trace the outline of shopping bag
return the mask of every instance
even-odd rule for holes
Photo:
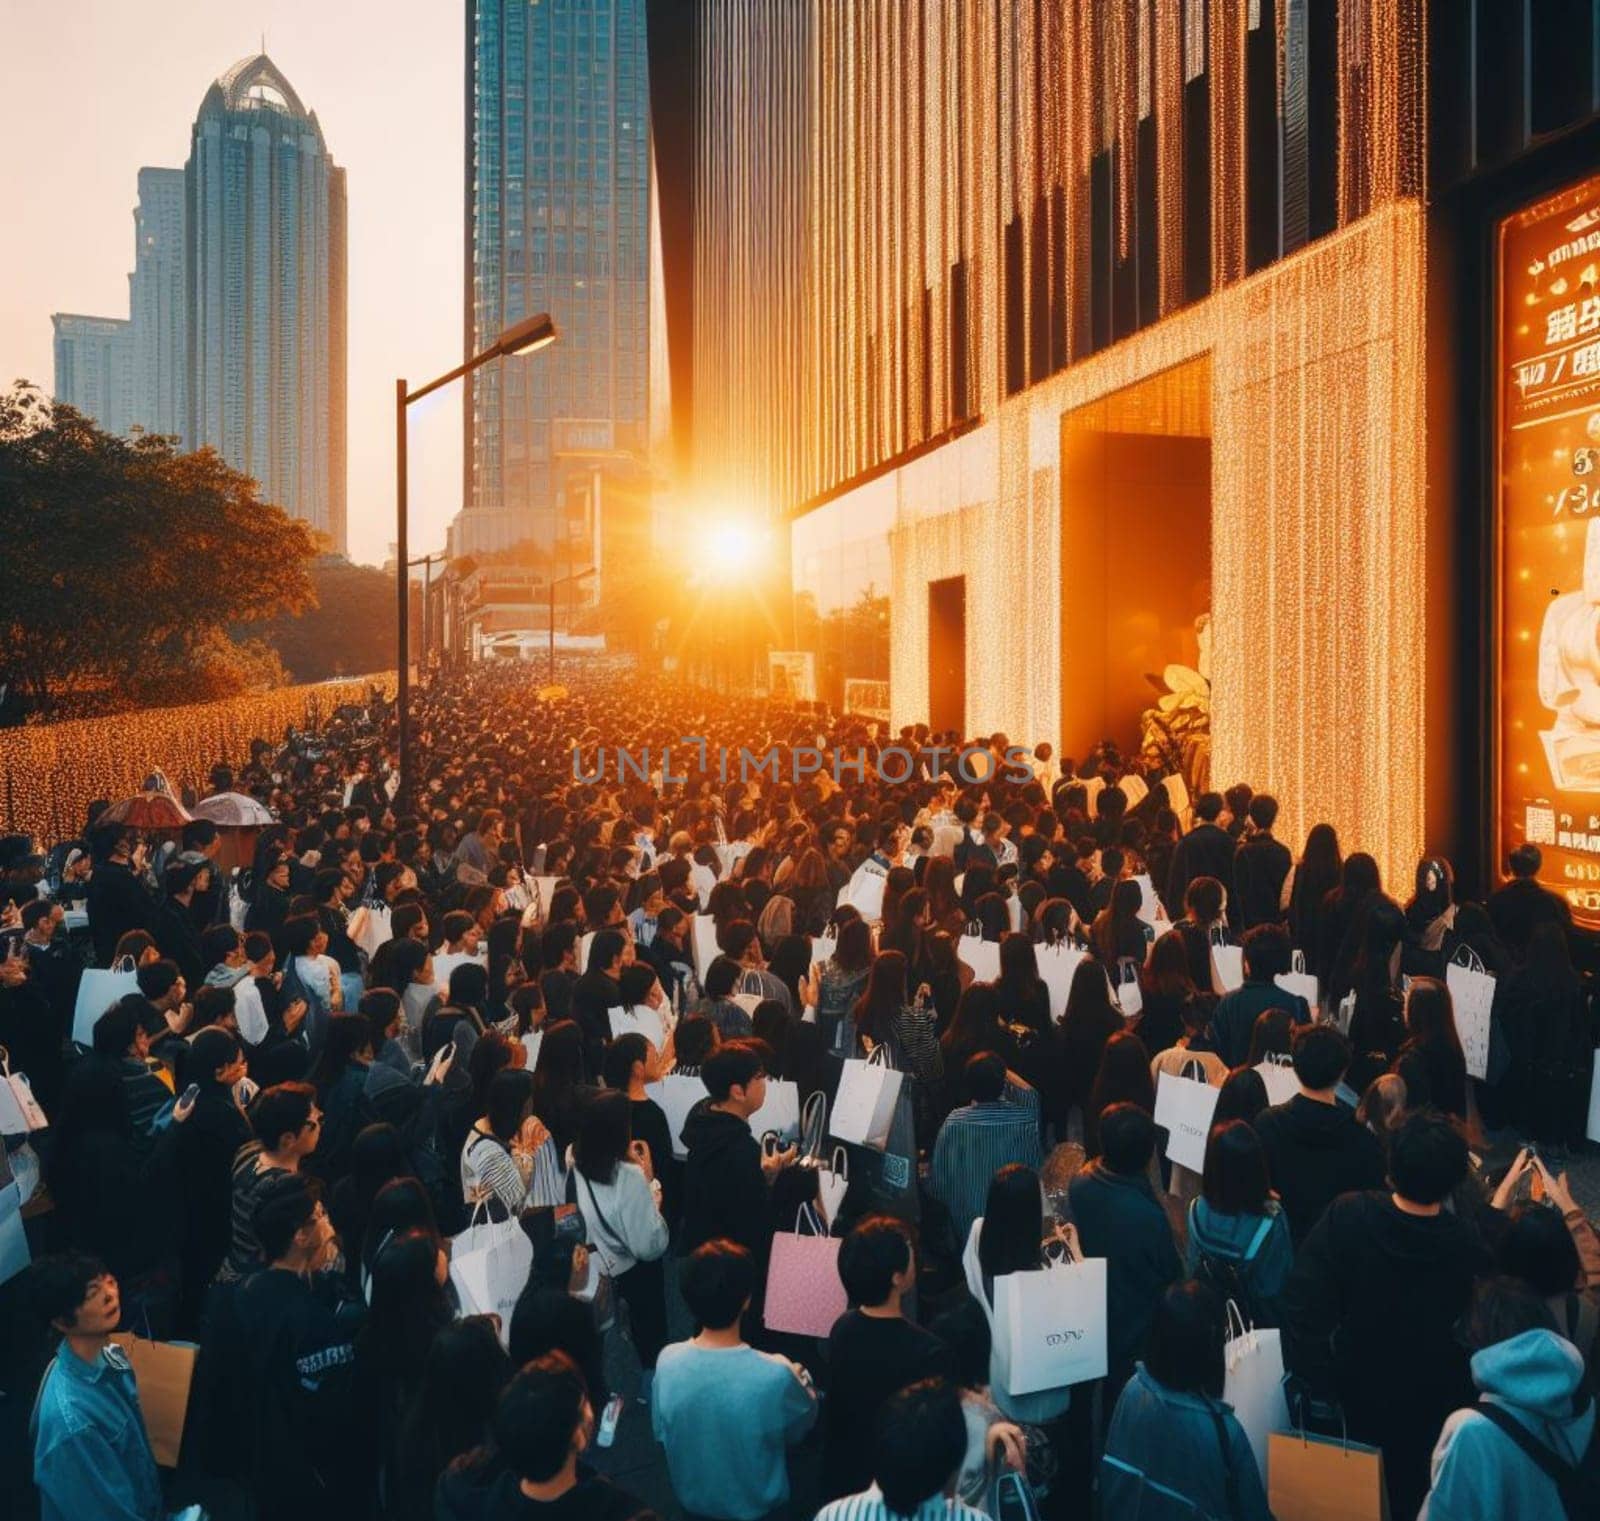
[[[715,921],[706,914],[698,914],[692,919],[692,953],[696,978],[702,983],[711,964],[720,953],[717,941]]]
[[[830,1163],[818,1168],[818,1206],[826,1222],[831,1226],[838,1218],[849,1186],[848,1163],[848,1153],[844,1146],[836,1146]]]
[[[21,1193],[18,1183],[11,1178],[6,1167],[6,1180],[0,1186],[0,1285],[5,1284],[29,1267],[32,1259],[21,1214]],[[0,1159],[4,1150],[0,1149]]]
[[[748,1122],[752,1133],[759,1139],[769,1132],[778,1136],[785,1144],[798,1140],[800,1133],[800,1111],[798,1086],[793,1081],[769,1078],[767,1082],[766,1097],[762,1107],[750,1116]]]
[[[1289,1058],[1271,1055],[1253,1068],[1261,1077],[1266,1090],[1269,1105],[1279,1105],[1287,1102],[1299,1092],[1299,1083]]]
[[[1492,1010],[1497,982],[1469,946],[1462,945],[1446,969],[1446,981],[1452,1000],[1455,1024],[1469,1075],[1481,1081],[1487,1080]]]
[[[1594,1052],[1590,1096],[1586,1129],[1586,1136],[1588,1140],[1600,1141],[1600,1048]]]
[[[1291,972],[1278,974],[1274,978],[1276,986],[1289,993],[1298,995],[1304,999],[1311,1014],[1314,1018],[1319,1007],[1320,990],[1317,978],[1306,972],[1303,953],[1297,949],[1293,954]]]
[[[391,924],[391,911],[386,905],[363,905],[351,915],[348,927],[349,937],[366,956],[370,959],[384,943],[393,938]]]
[[[532,1241],[516,1220],[472,1224],[451,1241],[450,1272],[463,1315],[488,1314],[499,1315],[499,1334],[503,1346],[508,1346],[512,1313],[529,1277],[533,1260]]]
[[[793,1232],[776,1232],[772,1235],[763,1320],[769,1330],[804,1336],[827,1338],[835,1322],[848,1310],[848,1298],[837,1268],[840,1240],[829,1235],[811,1205],[800,1207]]]
[[[1141,892],[1141,902],[1138,912],[1138,919],[1156,928],[1167,921],[1165,914],[1151,877],[1147,874],[1138,874],[1131,879],[1139,885]]]
[[[1280,1333],[1276,1328],[1258,1329],[1247,1325],[1236,1303],[1228,1300],[1228,1339],[1225,1344],[1225,1381],[1223,1399],[1231,1407],[1250,1441],[1264,1486],[1267,1480],[1269,1434],[1289,1426],[1289,1410],[1282,1384],[1284,1369]]]
[[[1127,800],[1127,811],[1130,812],[1139,806],[1149,794],[1149,787],[1142,777],[1131,773],[1121,778],[1117,784]]]
[[[48,1119],[33,1094],[26,1074],[11,1072],[8,1051],[0,1046],[0,1135],[12,1135],[36,1132],[48,1128]]]
[[[124,996],[138,991],[137,977],[130,958],[125,957],[117,969],[86,968],[82,973],[76,996],[71,1039],[78,1045],[92,1048],[94,1027],[98,1020]]]
[[[1089,953],[1066,942],[1036,948],[1036,961],[1041,979],[1045,982],[1049,996],[1050,1019],[1054,1022],[1059,1021],[1064,1013],[1074,978],[1079,968],[1089,957]]]
[[[1236,990],[1244,985],[1243,948],[1213,937],[1210,950],[1213,991],[1220,996]]]
[[[1100,1257],[1073,1261],[1051,1260],[1040,1270],[1001,1275],[994,1280],[994,1336],[1004,1339],[1005,1389],[1014,1397],[1104,1378],[1108,1369],[1106,1281],[1106,1260]]]
[[[887,882],[887,873],[871,859],[862,864],[840,892],[836,900],[838,906],[852,906],[868,924],[878,923],[882,917],[882,905]]]
[[[1356,993],[1353,989],[1338,1004],[1336,1014],[1335,1023],[1340,1032],[1348,1037],[1352,1026],[1357,997]]]
[[[1163,1072],[1158,1077],[1154,1118],[1155,1124],[1168,1131],[1166,1155],[1170,1161],[1181,1164],[1197,1174],[1203,1173],[1207,1138],[1220,1090],[1192,1077]]]
[[[638,1033],[644,1036],[658,1052],[665,1048],[667,1028],[662,1011],[647,1005],[636,1005],[625,1007],[612,1007],[607,1010],[611,1034],[613,1041],[628,1033]]]
[[[487,967],[487,952],[481,952],[475,955],[469,955],[465,953],[440,953],[432,956],[435,976],[435,988],[441,999],[447,999],[450,975],[457,966],[469,963],[474,963]]]
[[[975,935],[962,935],[957,942],[958,958],[972,969],[975,982],[996,982],[999,977],[999,942],[985,940]]]
[[[887,1146],[903,1079],[902,1074],[888,1064],[887,1047],[879,1045],[866,1060],[848,1059],[844,1063],[832,1111],[830,1132],[836,1139],[883,1151]]]
[[[190,1343],[155,1341],[120,1331],[110,1338],[125,1352],[136,1380],[139,1403],[152,1452],[159,1467],[172,1468],[178,1467],[198,1348]]]
[[[526,1054],[526,1069],[531,1073],[536,1070],[544,1032],[542,1028],[528,1031],[520,1038]]]
[[[687,1156],[687,1151],[682,1138],[683,1127],[689,1113],[698,1102],[708,1097],[708,1092],[701,1078],[672,1073],[658,1082],[646,1084],[646,1091],[662,1110],[667,1120],[672,1139],[674,1157],[681,1159]]]
[[[1381,1450],[1341,1438],[1331,1438],[1299,1431],[1273,1432],[1268,1436],[1268,1505],[1276,1521],[1389,1521]]]
[[[833,956],[836,948],[836,940],[828,937],[813,936],[810,941],[811,953],[811,967],[814,969]]]
[[[1138,964],[1133,958],[1121,958],[1118,963],[1116,984],[1113,990],[1114,998],[1125,1019],[1132,1019],[1142,1014],[1142,992]]]

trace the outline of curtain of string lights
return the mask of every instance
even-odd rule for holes
[[[780,516],[834,493],[807,524],[807,542],[851,538],[853,507],[893,491],[891,703],[896,724],[926,717],[928,579],[967,575],[967,728],[1053,738],[1060,712],[1059,607],[1073,580],[1060,546],[1060,414],[1177,362],[1212,355],[1215,776],[1278,789],[1296,827],[1325,816],[1398,871],[1422,844],[1422,220],[1424,0],[1346,0],[1338,6],[1332,235],[1248,275],[1249,48],[1271,26],[1278,139],[1301,130],[1306,0],[707,0],[703,7],[696,223],[695,492]],[[1286,189],[1277,254],[1304,241]],[[855,479],[886,468],[888,477],[850,491]]]

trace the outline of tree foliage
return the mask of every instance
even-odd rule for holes
[[[316,604],[296,616],[280,617],[242,631],[259,638],[276,652],[294,681],[319,681],[343,675],[375,673],[392,669],[395,664],[396,590],[392,574],[333,556],[317,560],[310,569]],[[420,636],[415,647],[420,653]]]
[[[232,469],[211,449],[182,454],[170,438],[111,436],[70,406],[49,403],[35,387],[20,382],[0,397],[0,678],[36,712],[49,712],[64,691],[107,687],[120,704],[220,696],[273,678],[280,671],[270,651],[238,645],[227,628],[303,610],[315,599],[307,567],[318,549],[318,537],[308,525],[260,498],[256,480]]]

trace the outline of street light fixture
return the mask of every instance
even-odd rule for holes
[[[410,686],[408,540],[407,407],[445,385],[472,372],[493,359],[529,355],[552,344],[558,335],[549,313],[539,313],[504,330],[492,345],[433,381],[411,391],[403,378],[396,381],[397,538],[396,542],[398,631],[397,644],[398,669],[397,698],[399,784],[395,800],[409,799],[409,710]]]

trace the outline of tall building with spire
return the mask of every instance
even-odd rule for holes
[[[186,426],[186,341],[184,261],[185,222],[183,170],[145,167],[138,174],[139,199],[135,211],[135,264],[130,280],[130,310],[132,334],[133,422],[151,432],[182,437]]]
[[[264,497],[312,524],[343,554],[346,545],[345,344],[346,316],[345,175],[332,161],[319,122],[265,53],[238,62],[212,84],[199,107],[184,175],[186,210],[186,444],[213,447],[233,466],[257,478]]]

